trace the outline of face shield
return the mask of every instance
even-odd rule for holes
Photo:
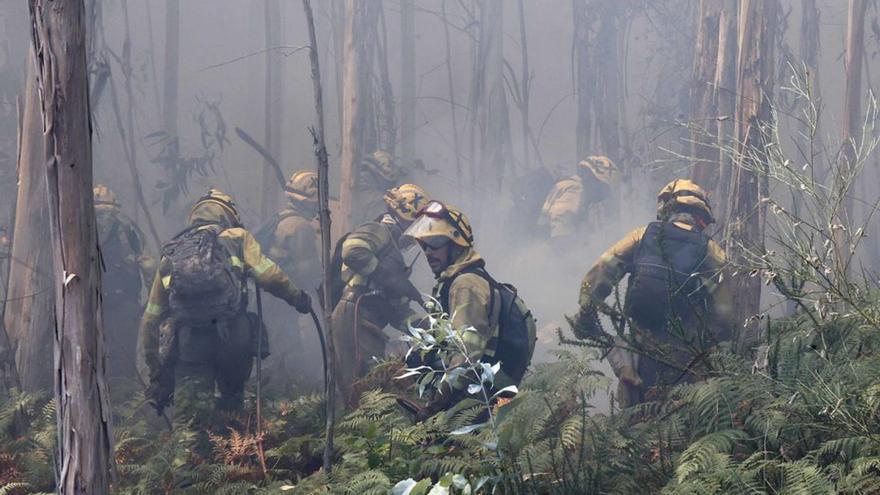
[[[442,203],[438,201],[431,201],[419,211],[416,218],[404,233],[405,237],[413,239],[435,248],[441,247],[446,243],[451,242],[466,248],[472,246],[473,240],[469,233],[470,232],[453,213]]]

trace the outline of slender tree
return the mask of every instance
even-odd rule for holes
[[[714,134],[716,130],[715,122],[718,116],[716,93],[714,85],[719,55],[719,31],[724,0],[701,0],[698,15],[696,43],[690,91],[691,114],[689,124],[691,128],[691,158],[694,162],[693,179],[707,190],[714,190],[719,176],[720,155]]]
[[[53,382],[52,368],[45,358],[51,353],[54,310],[54,292],[51,270],[52,256],[50,247],[49,218],[44,160],[43,131],[40,114],[40,103],[34,64],[28,62],[25,90],[25,95],[18,157],[19,181],[7,295],[11,303],[5,311],[4,324],[10,335],[10,346],[15,349],[18,372],[23,390],[31,392],[50,389]]]
[[[30,0],[36,72],[41,101],[50,228],[53,250],[52,279],[55,291],[55,398],[57,405],[58,451],[56,455],[57,489],[59,494],[109,493],[109,470],[112,447],[109,400],[104,381],[104,354],[100,307],[100,272],[92,188],[91,122],[89,104],[89,82],[86,59],[86,22],[84,0]]]
[[[180,32],[179,20],[180,16],[180,0],[166,0],[166,5],[163,88],[162,120],[163,130],[170,139],[178,139],[178,100]]]
[[[282,66],[283,61],[281,53],[272,48],[282,45],[282,29],[281,8],[279,0],[265,0],[265,62],[266,66],[264,111],[265,121],[265,147],[278,163],[283,163],[282,157],[281,136],[283,124],[283,89]],[[277,183],[274,170],[267,162],[262,169],[262,181],[260,211],[261,219],[266,220],[277,207]]]
[[[345,5],[344,40],[343,44],[342,111],[342,151],[340,173],[340,207],[342,217],[338,220],[343,231],[347,230],[351,224],[351,219],[354,200],[354,190],[358,161],[362,152],[359,131],[360,108],[361,56],[358,46],[361,42],[358,27],[357,16],[362,14],[363,4],[354,0],[346,0]]]
[[[329,162],[324,137],[324,124],[323,91],[321,81],[318,51],[313,15],[310,0],[302,0],[307,21],[310,44],[310,58],[316,113],[316,125],[312,130],[317,161],[319,206],[319,219],[321,227],[321,255],[323,279],[322,292],[324,328],[329,332],[325,341],[327,347],[324,351],[328,361],[325,378],[325,391],[327,403],[326,432],[325,449],[323,455],[323,468],[328,473],[332,467],[333,443],[335,423],[335,365],[332,329],[330,324],[331,306],[331,244],[330,233],[331,221],[329,203]]]
[[[488,0],[480,4],[480,25],[478,41],[477,64],[475,68],[472,102],[472,110],[476,115],[479,132],[479,162],[480,172],[476,175],[484,179],[474,184],[492,191],[500,191],[505,171],[505,166],[509,163],[510,131],[508,108],[504,83],[503,34],[503,2],[499,0]]]
[[[592,2],[585,0],[573,0],[573,18],[575,23],[573,52],[575,65],[574,79],[577,109],[577,125],[576,130],[578,160],[592,154],[605,154],[619,165],[622,154],[621,139],[623,100],[620,92],[623,80],[622,51],[624,29],[623,18],[625,3],[617,0],[599,0]]]
[[[622,163],[621,134],[623,114],[621,92],[623,82],[621,56],[623,28],[623,15],[624,3],[617,0],[602,0],[599,4],[600,25],[597,31],[596,47],[598,51],[594,59],[602,61],[595,66],[597,81],[596,90],[593,95],[596,114],[596,127],[602,152],[620,166],[625,165]]]
[[[398,134],[396,129],[395,110],[395,105],[388,60],[388,47],[387,30],[384,9],[382,2],[375,2],[379,23],[379,30],[376,34],[374,43],[375,47],[376,65],[379,87],[379,96],[372,113],[377,114],[376,125],[376,147],[386,151],[393,155],[396,151]]]
[[[340,175],[340,201],[341,217],[337,222],[338,230],[344,232],[356,221],[360,221],[375,212],[359,211],[365,199],[356,193],[356,183],[361,157],[380,146],[377,119],[386,113],[383,109],[376,107],[373,95],[373,67],[376,39],[377,3],[346,0],[345,7],[345,21],[343,51],[342,132],[342,145]],[[369,191],[370,196],[375,192]]]
[[[400,154],[406,160],[412,160],[415,156],[415,115],[416,103],[415,99],[416,87],[415,26],[415,13],[414,0],[401,0],[401,64],[400,107]]]
[[[737,34],[737,26],[738,12],[735,0],[728,0],[720,13],[718,37],[719,36],[716,70],[713,84],[716,94],[717,117],[716,124],[716,142],[718,149],[729,149],[732,145],[732,137],[735,132],[734,117],[736,106],[736,92],[737,76],[736,67],[738,41]],[[728,207],[729,189],[734,166],[732,158],[729,153],[720,153],[719,162],[719,179],[714,190],[714,200],[715,213],[720,229],[724,228]]]
[[[766,175],[762,171],[766,169],[766,141],[772,117],[771,106],[775,73],[774,38],[778,8],[776,0],[740,0],[737,69],[736,139],[738,144],[737,165],[733,171],[726,237],[728,250],[733,260],[745,266],[747,252],[760,252],[763,248],[763,224],[765,216],[765,204],[761,199],[768,196]],[[748,270],[742,270],[733,280],[734,306],[733,314],[748,317],[760,313],[761,278],[749,275]],[[750,350],[758,341],[759,325],[753,320],[738,336],[738,344],[742,350]]]
[[[442,0],[441,5],[441,13],[442,23],[444,30],[447,82],[449,94],[449,101],[453,142],[453,152],[455,159],[457,183],[458,189],[461,191],[464,179],[461,158],[461,150],[459,140],[459,134],[456,108],[455,89],[453,74],[453,69],[451,51],[451,42],[447,12],[447,0]]]
[[[113,109],[124,153],[132,181],[132,185],[138,205],[144,214],[151,237],[157,248],[161,246],[161,241],[153,219],[143,190],[137,165],[137,145],[135,123],[135,101],[132,83],[133,76],[132,51],[132,43],[130,35],[130,22],[128,4],[128,0],[121,0],[120,4],[123,12],[125,37],[123,43],[121,56],[116,57],[123,76],[123,85],[126,101],[125,125],[124,125],[114,78],[110,77],[110,85]]]
[[[861,108],[862,98],[862,87],[864,48],[864,23],[868,0],[848,0],[848,15],[846,39],[845,66],[845,85],[843,127],[843,162],[840,172],[844,178],[854,175],[858,159],[858,149],[863,127],[863,120]],[[847,196],[844,200],[843,225],[855,223],[855,202],[853,196],[857,191],[854,183],[852,188],[846,192]],[[840,244],[848,241],[842,238]]]
[[[813,98],[816,100],[821,100],[821,94],[819,82],[819,58],[821,46],[820,25],[821,15],[816,0],[802,0],[802,13],[800,31],[799,49],[800,57],[807,70],[811,86]]]
[[[585,0],[572,0],[574,29],[573,45],[574,63],[573,73],[577,112],[576,135],[576,161],[592,154],[592,123],[593,95],[595,91],[595,79],[593,69],[592,53],[590,49],[591,43],[591,16]]]

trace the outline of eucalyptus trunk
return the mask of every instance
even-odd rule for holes
[[[55,456],[58,494],[109,494],[109,476],[112,459],[111,413],[104,378],[105,360],[101,316],[100,266],[92,191],[91,113],[89,107],[89,82],[86,58],[86,29],[85,8],[82,0],[31,0],[31,11],[37,80],[40,88],[44,144],[44,157],[53,261],[51,277],[55,294],[55,397],[57,409],[57,451]]]
[[[269,153],[279,164],[283,164],[281,140],[283,121],[283,87],[282,72],[283,56],[277,49],[282,39],[282,29],[281,8],[279,0],[266,0],[265,7],[265,58],[266,70],[265,79],[264,110],[265,146]],[[270,164],[265,163],[262,170],[262,179],[260,215],[263,221],[269,218],[277,207],[279,197],[275,172]]]
[[[733,314],[750,319],[737,337],[739,349],[749,352],[760,342],[760,328],[754,316],[760,313],[762,278],[750,274],[748,253],[762,253],[764,245],[764,223],[767,208],[761,199],[768,196],[766,147],[768,140],[769,126],[772,122],[771,103],[775,78],[774,42],[778,7],[776,0],[742,0],[740,4],[737,67],[736,137],[737,147],[737,163],[733,171],[729,213],[726,232],[728,252],[733,261],[742,267],[732,281],[734,298]]]
[[[416,130],[415,126],[416,108],[416,68],[415,45],[415,11],[414,0],[402,0],[401,5],[401,70],[400,101],[400,154],[407,162],[415,158],[415,140]]]
[[[34,64],[28,62],[18,159],[18,189],[7,295],[9,302],[5,310],[4,323],[10,338],[10,346],[16,353],[15,361],[22,389],[28,393],[51,389],[53,382],[52,368],[46,358],[52,353],[54,308],[54,294],[51,265],[52,257],[50,247],[49,218],[44,159],[43,127],[40,112],[40,103]]]

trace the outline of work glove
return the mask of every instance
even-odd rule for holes
[[[584,340],[589,339],[596,339],[605,336],[596,311],[593,307],[586,308],[582,307],[573,317],[565,316],[576,338]]]
[[[298,312],[302,314],[307,314],[311,312],[312,306],[311,298],[307,292],[299,290],[292,298],[289,302]]]

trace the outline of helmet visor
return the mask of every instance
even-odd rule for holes
[[[450,212],[444,204],[438,201],[431,201],[419,211],[414,222],[405,230],[404,235],[434,247],[438,245],[442,246],[440,238],[444,238],[464,247],[472,246],[474,240],[470,236],[469,229],[465,230],[458,218]]]
[[[433,216],[423,215],[419,215],[413,222],[404,232],[403,236],[409,238],[428,243],[433,246],[439,242],[434,239],[442,236],[448,242],[453,234],[453,229],[446,219],[442,217],[438,218]]]

